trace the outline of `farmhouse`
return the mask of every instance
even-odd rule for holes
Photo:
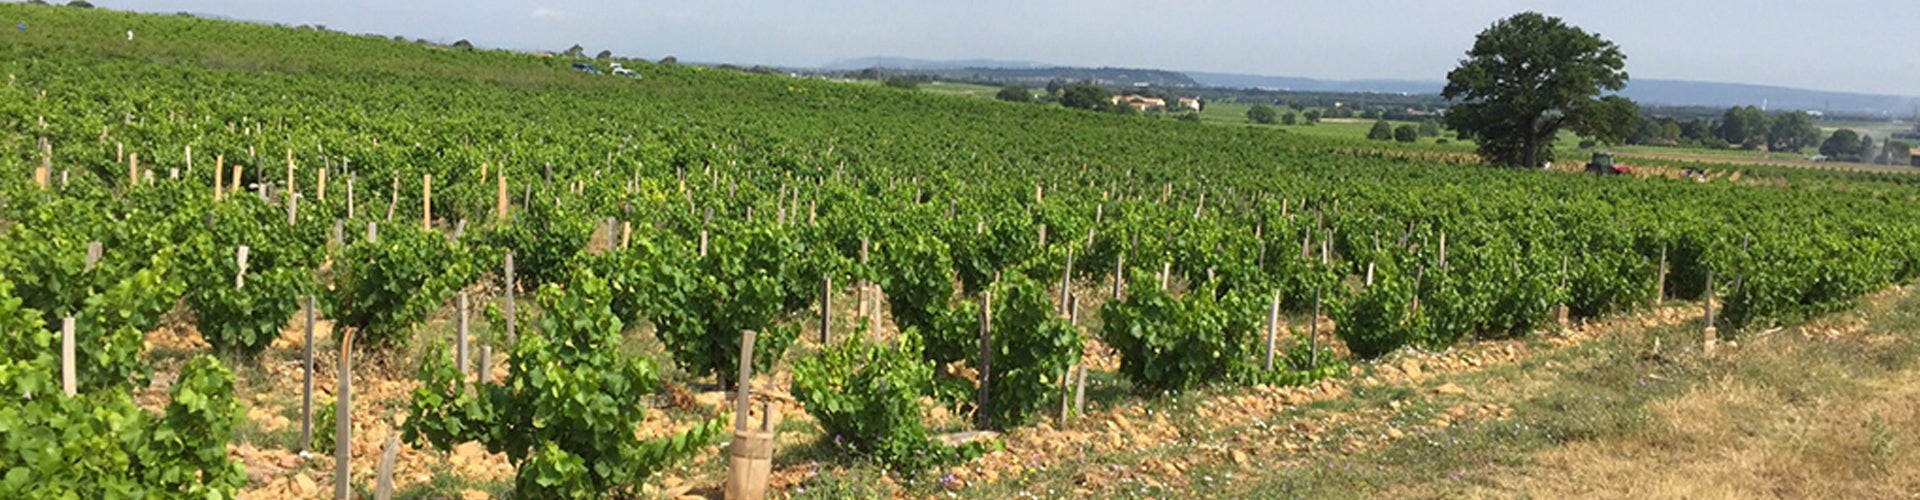
[[[1177,100],[1178,105],[1181,107],[1197,111],[1202,110],[1202,104],[1197,98],[1189,97],[1182,97]]]
[[[1148,97],[1131,94],[1114,96],[1110,99],[1110,103],[1116,105],[1124,104],[1139,110],[1145,110],[1151,108],[1163,108],[1167,105],[1164,99]]]

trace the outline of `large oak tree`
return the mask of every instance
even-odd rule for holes
[[[1637,122],[1637,107],[1622,97],[1598,98],[1603,91],[1620,91],[1629,77],[1623,70],[1625,57],[1615,44],[1554,17],[1528,11],[1499,21],[1478,35],[1474,45],[1459,67],[1450,72],[1443,96],[1458,103],[1446,112],[1448,126],[1477,138],[1479,154],[1490,162],[1512,166],[1538,166],[1553,158],[1553,140],[1562,126],[1607,142],[1621,142]]]

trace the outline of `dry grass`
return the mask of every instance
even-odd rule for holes
[[[1655,424],[1645,433],[1570,444],[1538,453],[1535,464],[1539,473],[1522,475],[1507,491],[1525,496],[1572,498],[1912,498],[1920,489],[1920,457],[1911,441],[1920,431],[1920,371],[1910,370],[1864,380],[1819,379],[1828,366],[1806,366],[1829,362],[1791,345],[1804,340],[1781,337],[1751,345],[1736,362],[1751,368],[1772,368],[1790,378],[1797,374],[1809,384],[1830,386],[1809,394],[1792,387],[1736,376],[1719,376],[1673,398],[1648,405]]]

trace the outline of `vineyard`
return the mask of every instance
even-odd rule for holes
[[[10,397],[0,408],[0,498],[322,495],[335,482],[357,492],[490,490],[535,498],[658,494],[663,477],[704,490],[719,487],[730,423],[766,421],[784,432],[773,461],[781,495],[805,492],[811,456],[876,463],[917,495],[947,489],[941,474],[1006,446],[991,439],[955,444],[938,435],[1072,425],[1089,374],[1142,399],[1212,388],[1308,386],[1404,348],[1436,352],[1483,340],[1522,338],[1678,301],[1709,301],[1722,340],[1854,306],[1858,297],[1920,277],[1920,189],[1897,175],[1764,171],[1743,182],[1610,178],[1490,169],[1417,148],[1297,136],[1277,131],[1071,111],[689,66],[639,65],[643,80],[599,78],[568,70],[564,59],[396,42],[378,36],[8,3],[0,11],[26,24],[0,44],[0,326],[0,385]],[[493,468],[461,480],[427,476],[423,465],[466,456],[477,445]],[[754,404],[714,403],[701,395],[750,387]],[[262,449],[280,461],[269,468],[244,464]],[[269,411],[257,394],[287,391]],[[352,467],[342,479],[327,454]]]

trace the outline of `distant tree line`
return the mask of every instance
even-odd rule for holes
[[[1724,110],[1717,119],[1696,117],[1682,120],[1669,116],[1641,116],[1636,130],[1627,140],[1628,144],[1758,150],[1801,153],[1812,150],[1829,159],[1887,164],[1904,164],[1912,144],[1898,137],[1875,138],[1850,129],[1840,129],[1830,134],[1823,134],[1814,115],[1804,111],[1794,111],[1769,113],[1752,106],[1736,106]]]

